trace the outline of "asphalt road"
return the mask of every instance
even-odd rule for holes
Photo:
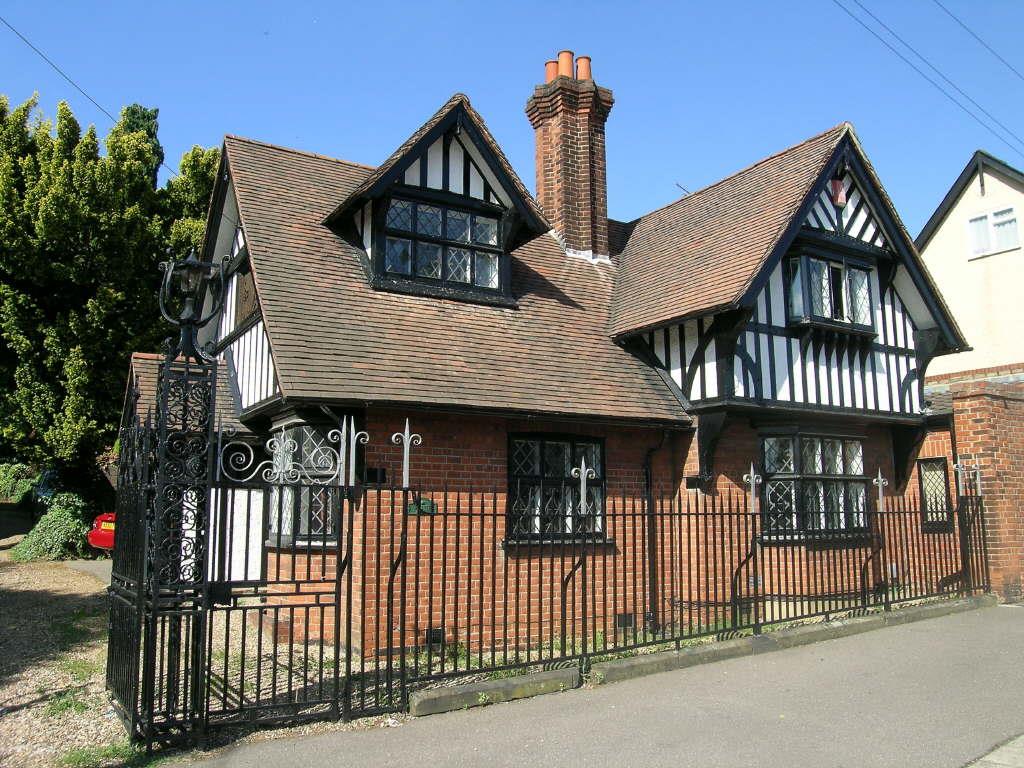
[[[736,659],[605,686],[412,720],[399,726],[245,744],[223,752],[200,764],[213,768],[350,766],[362,768],[406,766],[427,767],[584,766],[588,768],[628,766],[776,767],[814,766],[959,768],[1024,731],[1024,607],[999,607],[973,611],[769,654]]]

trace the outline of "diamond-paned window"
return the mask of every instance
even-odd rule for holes
[[[805,257],[791,259],[787,264],[789,318],[798,320],[808,316],[819,319],[868,327],[872,326],[870,270],[846,263]],[[805,290],[809,300],[809,307],[804,300]]]
[[[767,436],[762,439],[764,483],[762,487],[762,512],[767,533],[835,532],[863,530],[866,524],[867,479],[864,475],[863,444],[858,440],[796,434],[781,436]]]
[[[390,202],[385,219],[384,271],[387,275],[435,285],[456,287],[463,291],[502,291],[503,258],[508,258],[498,250],[500,221],[497,217],[436,204],[396,198]]]
[[[437,237],[441,237],[441,231],[442,209],[436,206],[420,203],[417,204],[416,225],[416,229],[417,233]]]
[[[471,264],[470,260],[471,254],[467,249],[457,248],[446,248],[446,261],[445,274],[447,280],[462,283],[469,283]]]
[[[497,237],[498,233],[497,220],[489,217],[481,216],[474,216],[472,224],[472,242],[487,245],[497,245]]]
[[[948,523],[951,519],[951,507],[946,460],[942,458],[919,459],[917,465],[918,469],[920,494],[925,523]]]
[[[849,321],[861,325],[871,325],[871,319],[870,315],[871,307],[869,285],[869,273],[859,269],[849,269],[848,274],[849,308]]]
[[[764,455],[765,471],[772,473],[791,473],[795,471],[794,458],[794,439],[789,437],[771,437],[764,440]]]
[[[418,276],[435,279],[439,279],[441,275],[441,246],[431,243],[421,242],[417,242],[416,247],[416,273]]]
[[[330,427],[306,424],[289,427],[275,434],[273,462],[274,479],[270,486],[267,532],[271,546],[281,546],[291,541],[302,540],[314,544],[325,544],[334,539],[338,530],[342,471],[338,445],[329,437]]]
[[[388,237],[386,241],[385,268],[387,272],[398,274],[410,274],[412,263],[412,241],[404,239]]]
[[[408,232],[413,230],[413,203],[403,200],[393,200],[388,208],[387,217],[387,224],[388,228],[400,230]]]
[[[482,252],[476,252],[475,257],[475,266],[474,283],[479,286],[487,288],[496,288],[499,286],[498,255]]]
[[[447,210],[445,235],[447,239],[462,242],[468,242],[470,238],[470,214],[461,211],[451,210]]]
[[[509,464],[509,487],[507,536],[511,539],[534,539],[558,541],[579,537],[593,538],[603,536],[603,521],[605,490],[602,443],[598,440],[572,437],[554,437],[523,435],[513,437],[510,443]],[[585,502],[580,504],[580,478],[571,476],[574,468],[578,468],[584,459],[595,477],[587,479]]]

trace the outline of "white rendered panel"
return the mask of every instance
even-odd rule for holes
[[[443,185],[443,147],[444,141],[443,137],[439,137],[428,149],[426,154],[427,164],[427,187],[435,189],[441,189]]]
[[[465,156],[461,144],[457,141],[452,141],[449,147],[449,187],[451,192],[458,194],[464,194],[464,162]]]

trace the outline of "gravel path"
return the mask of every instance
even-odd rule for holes
[[[106,600],[103,583],[90,575],[69,569],[61,563],[14,563],[0,559],[0,766],[51,766],[71,750],[124,742],[125,732],[107,700],[103,685],[106,647]]]

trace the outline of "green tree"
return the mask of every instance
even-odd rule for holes
[[[217,168],[218,151],[193,148],[183,159],[181,175],[160,189],[156,177],[164,155],[157,137],[157,111],[134,105],[127,107],[104,141],[105,153],[93,126],[83,132],[67,104],[59,103],[55,123],[37,116],[35,98],[11,110],[7,99],[0,95],[0,455],[60,469],[70,485],[87,488],[96,477],[95,456],[115,440],[130,353],[135,350],[155,351],[169,330],[160,322],[157,304],[158,264],[169,252],[180,257],[200,242],[206,206]]]

